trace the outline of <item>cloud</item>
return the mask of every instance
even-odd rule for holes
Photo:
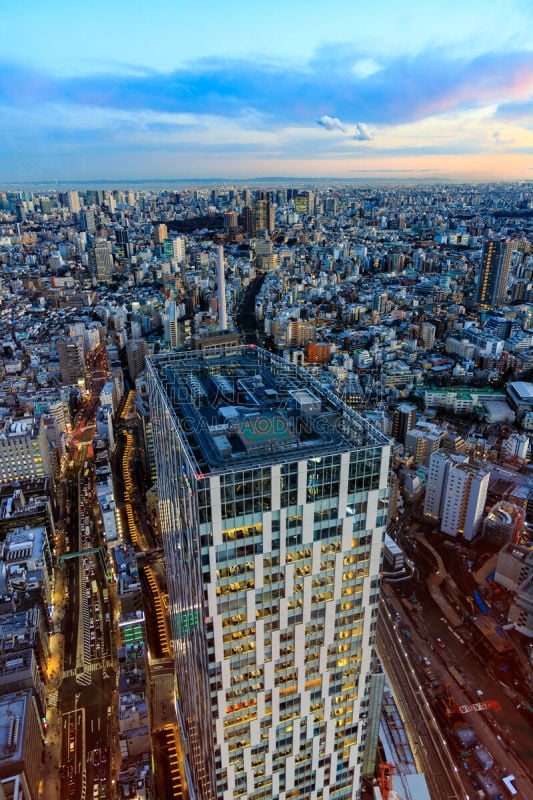
[[[500,131],[493,131],[492,133],[493,139],[495,144],[499,146],[513,144],[515,143],[515,139],[503,139]]]
[[[516,155],[533,146],[533,133],[525,128],[533,122],[533,52],[511,52],[459,58],[437,50],[407,57],[381,58],[377,70],[352,46],[323,47],[304,65],[256,58],[203,58],[166,73],[121,65],[89,75],[50,75],[11,63],[0,63],[0,116],[3,120],[2,140],[14,164],[42,151],[44,160],[50,153],[68,153],[105,158],[121,149],[145,155],[151,151],[183,155],[196,153],[223,160],[224,155],[277,162],[285,159],[300,162],[353,165],[354,159],[466,155],[486,152],[504,154],[506,144]],[[521,124],[507,125],[506,119],[519,119]]]
[[[355,132],[353,139],[359,141],[369,141],[374,138],[370,131],[365,123],[358,122],[360,123],[356,123]]]
[[[339,131],[345,133],[347,129],[345,125],[336,117],[331,117],[327,115],[323,115],[316,120],[317,124],[325,128],[330,131]]]
[[[474,58],[451,58],[445,52],[433,51],[409,57],[403,55],[381,62],[378,71],[353,70],[360,57],[356,47],[323,47],[310,62],[298,66],[279,60],[220,58],[198,59],[166,74],[119,68],[114,72],[99,72],[91,76],[47,76],[10,63],[0,64],[0,104],[34,107],[38,104],[59,103],[134,111],[150,110],[156,112],[205,114],[236,118],[252,111],[263,116],[265,125],[305,123],[312,118],[328,130],[341,130],[342,119],[363,118],[366,125],[392,125],[423,119],[429,116],[490,103],[527,103],[533,95],[533,52],[488,53]],[[338,116],[331,114],[333,102]]]
[[[441,172],[444,170],[432,168],[400,168],[392,169],[385,167],[381,168],[369,169],[352,169],[348,171],[351,173],[414,173],[428,173]]]
[[[509,121],[521,120],[530,124],[533,117],[533,98],[523,102],[510,102],[502,103],[498,108],[495,115],[498,119]]]

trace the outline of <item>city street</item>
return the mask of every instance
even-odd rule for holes
[[[394,689],[401,712],[407,708],[404,719],[415,754],[428,754],[428,735],[431,744],[433,723],[423,736],[421,742],[417,742],[417,733],[422,729],[420,715],[424,710],[437,720],[438,696],[445,684],[450,684],[453,695],[458,705],[471,705],[482,700],[495,700],[502,706],[500,711],[486,711],[465,715],[465,723],[474,730],[480,740],[491,752],[499,769],[516,776],[516,787],[522,791],[524,797],[533,796],[530,765],[533,754],[530,729],[500,684],[492,676],[479,656],[470,649],[466,631],[452,626],[424,590],[419,588],[419,597],[415,604],[404,598],[397,597],[389,584],[385,585],[378,630],[378,649]],[[465,792],[473,792],[472,786],[459,758],[449,750],[450,742],[439,720],[441,751],[447,753],[454,770],[463,782]],[[441,791],[437,786],[431,787],[432,776],[437,767],[432,761],[423,766],[431,791]],[[412,680],[406,680],[407,675],[419,685],[412,693]],[[426,677],[429,670],[433,676],[431,680]],[[406,662],[410,665],[406,673]],[[416,710],[412,712],[413,702]]]

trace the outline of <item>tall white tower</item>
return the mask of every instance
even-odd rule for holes
[[[218,301],[219,329],[224,332],[227,328],[226,298],[224,264],[224,250],[223,246],[217,246],[217,271],[218,293]]]
[[[185,742],[185,768],[195,800],[359,800],[364,752],[374,746],[367,737],[377,686],[372,680],[375,628],[380,590],[381,554],[388,506],[390,442],[301,368],[252,345],[172,352],[146,359],[169,596],[177,693],[176,705]],[[206,419],[217,424],[217,436],[207,433]],[[247,407],[238,404],[237,397],[246,396]]]

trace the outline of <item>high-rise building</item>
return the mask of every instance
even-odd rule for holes
[[[477,533],[481,524],[488,487],[490,475],[466,464],[461,464],[451,471],[447,484],[447,490],[444,502],[441,526],[441,531],[449,535],[462,537],[466,540],[471,541]]]
[[[372,304],[372,309],[376,311],[380,314],[385,314],[386,312],[388,300],[389,300],[388,293],[378,290],[373,293]]]
[[[66,193],[65,199],[68,209],[73,213],[80,213],[80,200],[79,195],[77,190],[71,190]]]
[[[85,373],[84,336],[59,337],[55,343],[56,349],[58,354],[61,374],[61,381],[63,385],[74,385],[83,380]]]
[[[275,223],[274,214],[274,209],[269,199],[259,199],[254,202],[253,207],[254,232],[256,233],[260,231],[273,232]]]
[[[39,796],[39,783],[42,778],[42,764],[45,741],[42,723],[39,717],[39,710],[35,695],[32,690],[27,689],[4,694],[0,700],[0,715],[5,721],[0,730],[0,773],[0,798],[16,798],[20,800],[32,800]]]
[[[167,225],[163,223],[160,223],[154,226],[154,240],[156,244],[163,244],[164,240],[168,238],[168,232]]]
[[[52,475],[52,464],[50,454],[50,445],[47,438],[44,417],[26,417],[18,419],[9,418],[4,422],[0,431],[0,484],[48,475]]]
[[[436,326],[429,322],[423,322],[420,329],[420,339],[425,350],[430,350],[434,347],[436,331]]]
[[[120,227],[115,230],[115,238],[118,248],[120,248],[124,256],[128,258],[132,256],[132,245],[130,241],[128,228],[122,228]]]
[[[421,421],[415,425],[412,429],[408,430],[405,436],[405,451],[413,455],[415,463],[417,466],[423,463],[429,463],[432,454],[438,451],[445,432],[435,424]]]
[[[145,359],[149,350],[147,341],[143,339],[134,339],[136,340],[129,341],[126,346],[126,352],[128,367],[130,378],[134,381],[137,375],[145,369]]]
[[[146,359],[156,462],[160,517],[166,560],[177,693],[177,710],[185,742],[185,768],[197,800],[241,798],[359,798],[366,743],[367,717],[373,706],[371,670],[378,606],[383,538],[388,511],[390,442],[305,371],[255,346],[229,346],[216,350],[165,353]]]
[[[114,194],[108,190],[104,190],[103,195],[103,205],[107,207],[108,211],[112,214],[114,214],[116,210],[116,200]]]
[[[469,464],[466,456],[461,454],[446,455],[436,452],[430,458],[424,509],[424,514],[435,519],[441,518],[440,530],[445,534],[471,541],[478,532],[481,524],[488,488],[490,473]]]
[[[164,240],[164,257],[170,259],[175,259],[180,263],[184,261],[185,257],[185,241],[183,237],[176,237],[172,239],[168,238]]]
[[[91,233],[95,233],[96,229],[95,215],[93,209],[85,209],[80,212],[80,229],[87,232]]]
[[[415,404],[403,403],[396,407],[393,414],[392,431],[392,435],[398,442],[405,443],[406,436],[407,432],[414,428],[416,423],[417,408]]]
[[[224,212],[223,216],[224,228],[224,233],[231,234],[237,231],[238,225],[238,216],[237,212],[230,210]]]
[[[224,248],[220,244],[217,248],[217,287],[218,309],[219,329],[224,332],[228,326],[227,320],[226,299],[225,271]]]
[[[505,302],[510,269],[513,244],[509,239],[489,239],[484,242],[475,298],[477,304],[485,308],[497,308],[502,306]]]
[[[101,239],[97,239],[94,243],[89,253],[89,266],[92,275],[98,283],[106,283],[111,280],[114,270],[113,258],[111,250],[111,244],[107,240]]]
[[[175,300],[173,300],[169,303],[164,315],[163,320],[166,340],[172,349],[184,345],[184,324],[182,319],[180,322],[179,307]]]
[[[248,205],[245,205],[242,210],[242,225],[243,229],[246,234],[252,234],[254,231],[254,216],[252,208]]]
[[[447,454],[439,452],[434,452],[430,459],[424,503],[424,515],[439,521],[442,516],[443,504],[448,477],[450,470],[457,462],[453,460]],[[465,456],[460,456],[461,462],[467,460]]]

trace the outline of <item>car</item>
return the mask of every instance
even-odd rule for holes
[[[445,649],[446,645],[444,641],[439,637],[438,636],[435,640],[439,648],[444,649]]]
[[[427,657],[423,657],[422,660],[423,664],[427,667],[429,667],[431,666],[431,662]]]

